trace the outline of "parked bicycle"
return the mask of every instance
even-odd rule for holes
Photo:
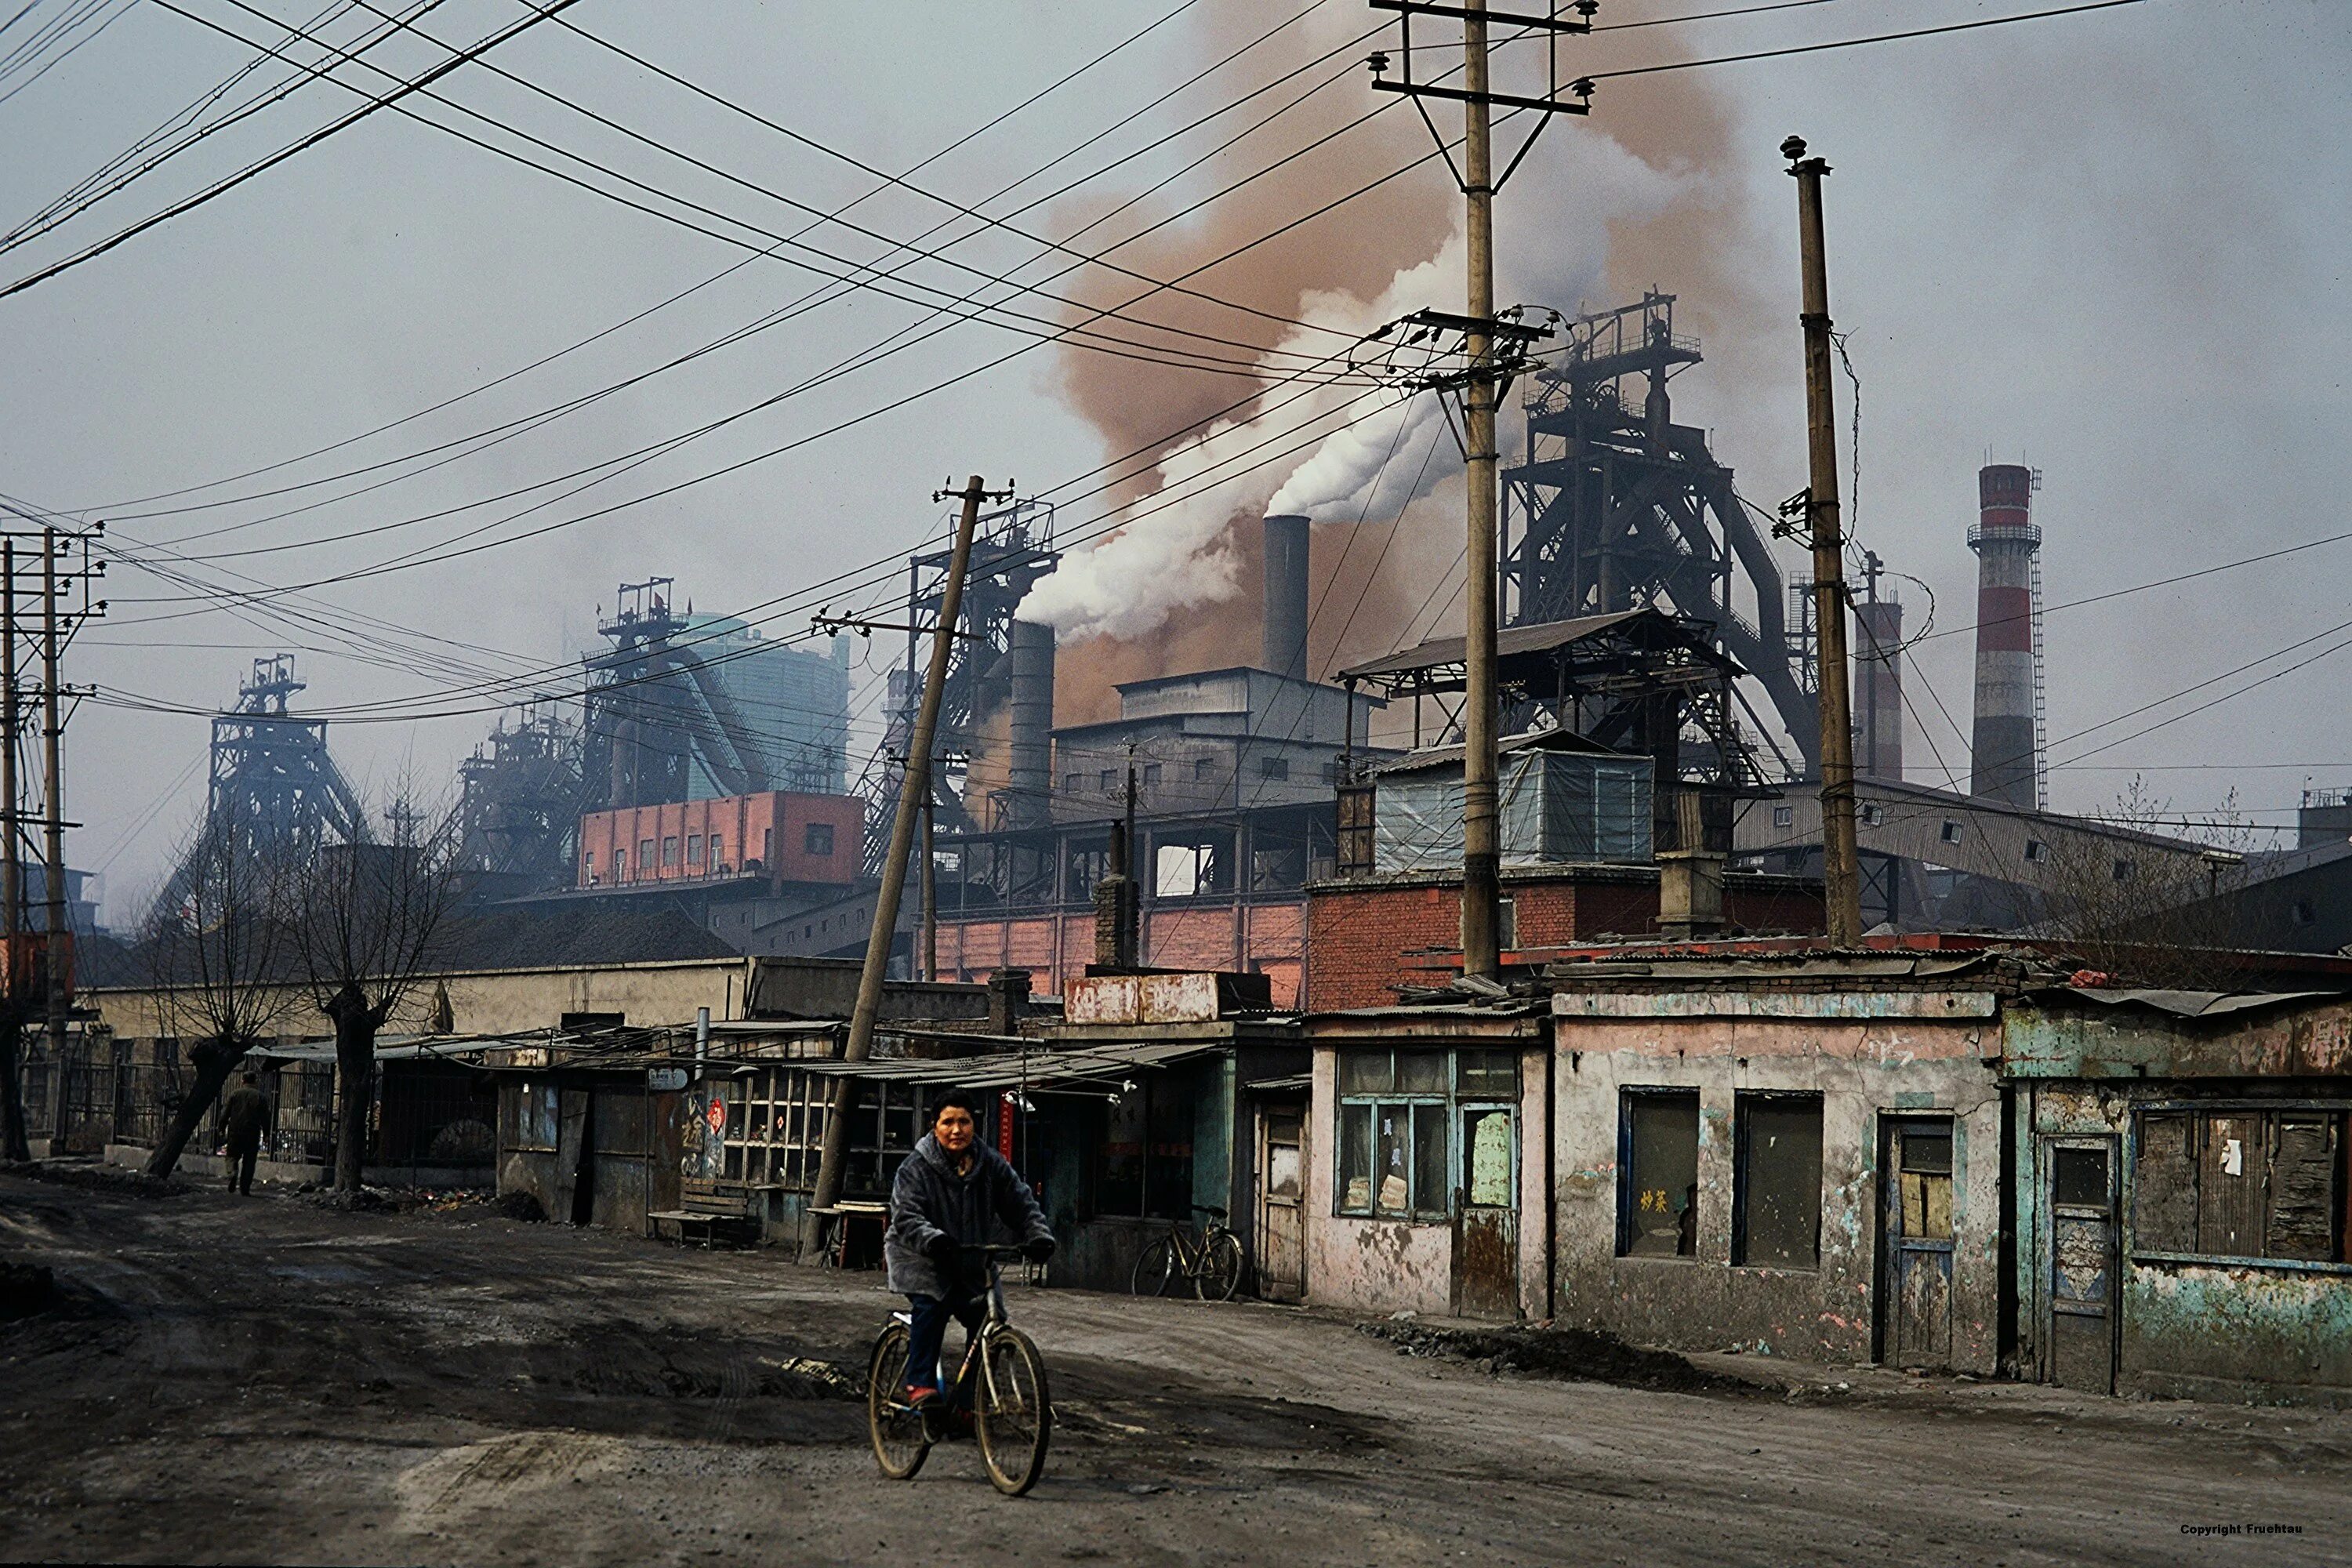
[[[958,1436],[959,1415],[971,1417],[983,1462],[993,1486],[1007,1496],[1021,1496],[1033,1487],[1043,1470],[1051,1436],[1052,1411],[1045,1365],[1034,1342],[1010,1323],[998,1266],[1023,1256],[1019,1247],[964,1247],[966,1255],[985,1259],[988,1274],[987,1305],[982,1325],[968,1341],[960,1370],[937,1401],[919,1410],[906,1400],[911,1313],[896,1311],[874,1344],[869,1363],[867,1402],[872,1446],[883,1474],[891,1479],[910,1479],[921,1468],[932,1446]]]
[[[1163,1296],[1177,1279],[1189,1280],[1201,1300],[1228,1301],[1238,1289],[1244,1270],[1244,1255],[1238,1237],[1223,1224],[1229,1211],[1216,1206],[1194,1205],[1193,1213],[1208,1216],[1206,1226],[1196,1237],[1190,1226],[1171,1220],[1167,1234],[1148,1245],[1139,1258],[1131,1279],[1131,1290],[1136,1295]]]

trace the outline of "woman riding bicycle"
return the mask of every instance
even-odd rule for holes
[[[1048,1224],[1030,1188],[1003,1156],[976,1138],[982,1097],[961,1089],[946,1090],[933,1102],[930,1131],[899,1166],[893,1184],[884,1249],[890,1289],[908,1296],[912,1319],[906,1370],[908,1403],[920,1409],[942,1398],[938,1368],[947,1321],[951,1316],[974,1333],[985,1314],[988,1287],[985,1268],[969,1249],[983,1247],[998,1234],[1017,1237],[1025,1257],[1036,1263],[1050,1258],[1055,1244]]]

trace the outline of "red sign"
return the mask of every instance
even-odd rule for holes
[[[715,1095],[708,1102],[705,1119],[712,1134],[723,1133],[727,1121],[727,1109],[723,1100]]]

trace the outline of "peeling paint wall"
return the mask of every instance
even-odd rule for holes
[[[1644,1343],[1855,1363],[1874,1357],[1880,1262],[1879,1148],[1883,1123],[1895,1115],[1947,1113],[1954,1119],[1950,1366],[1981,1373],[1995,1371],[2000,1349],[2000,1100],[1993,1067],[1998,1026],[1988,995],[1956,1004],[1930,992],[1922,1006],[1894,1005],[1885,988],[1779,994],[1767,1010],[1753,993],[1614,991],[1602,1000],[1566,991],[1555,998],[1559,1317]],[[1822,1105],[1820,1268],[1733,1267],[1737,1095],[1774,1090],[1820,1093]],[[1696,1089],[1700,1110],[1695,1257],[1618,1257],[1620,1121],[1623,1090],[1639,1088]]]
[[[2021,1363],[2034,1376],[2051,1376],[2050,1288],[2053,1268],[2047,1163],[2051,1138],[2112,1136],[2119,1161],[2118,1323],[2115,1391],[2126,1395],[2352,1404],[2352,1266],[2277,1260],[2188,1261],[2143,1256],[2133,1221],[2137,1199],[2135,1112],[2145,1108],[2344,1105],[2352,1099],[2352,1080],[2342,1077],[2086,1077],[2031,1081],[2020,1115],[2030,1135],[2015,1142]],[[2326,1038],[2327,1021],[2271,1019],[2242,1030],[2205,1030],[2181,1052],[2177,1022],[2148,1018],[2147,1037],[2133,1039],[2127,1016],[2083,1018],[2076,1059],[2087,1067],[2133,1058],[2158,1067],[2235,1066],[2280,1058],[2279,1044]],[[2038,1064],[2047,1070],[2068,1063],[2068,1020],[2027,1013],[2010,1021],[2030,1032]]]
[[[1451,1222],[1379,1219],[1336,1214],[1337,1049],[1323,1046],[1315,1051],[1310,1098],[1305,1225],[1308,1300],[1315,1304],[1366,1311],[1445,1315],[1454,1312],[1455,1226]],[[1517,1107],[1517,1315],[1529,1319],[1544,1315],[1547,1298],[1547,1231],[1543,1203],[1545,1155],[1550,1121],[1545,1100],[1544,1048],[1522,1038],[1483,1037],[1466,1032],[1452,1037],[1418,1031],[1391,1042],[1402,1048],[1515,1048],[1519,1056],[1519,1095]]]
[[[1312,1126],[1307,1184],[1307,1300],[1315,1305],[1378,1312],[1409,1311],[1441,1316],[1451,1311],[1452,1236],[1450,1226],[1347,1217],[1336,1215],[1334,1152],[1339,1145],[1333,1119],[1338,1103],[1336,1050],[1319,1047],[1314,1051],[1310,1096]]]

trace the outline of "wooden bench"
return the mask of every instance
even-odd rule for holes
[[[717,1246],[754,1247],[764,1237],[765,1185],[688,1177],[681,1182],[680,1206],[677,1210],[652,1212],[647,1216],[654,1237],[660,1237],[665,1224],[676,1226],[678,1245],[695,1242],[706,1248]]]

